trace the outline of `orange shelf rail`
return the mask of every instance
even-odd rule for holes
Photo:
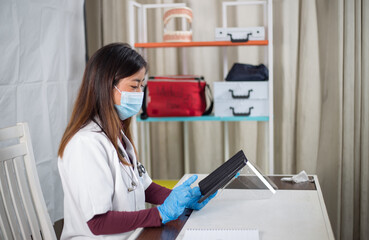
[[[140,43],[135,43],[134,46],[136,48],[157,48],[178,47],[206,47],[227,46],[241,46],[248,45],[252,46],[263,45],[268,45],[268,40],[251,40],[247,42],[241,42],[219,41],[213,41],[191,42],[162,42]]]

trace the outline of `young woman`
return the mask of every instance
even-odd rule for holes
[[[75,103],[71,118],[62,138],[58,153],[59,158],[58,165],[64,192],[64,226],[61,239],[124,239],[129,237],[133,230],[140,227],[159,226],[169,221],[177,219],[183,212],[185,208],[201,209],[212,197],[201,203],[197,203],[201,196],[199,187],[191,188],[190,185],[196,180],[197,176],[193,176],[184,183],[171,191],[154,183],[137,160],[137,152],[132,140],[132,135],[130,129],[131,117],[138,113],[141,107],[143,99],[142,89],[147,66],[146,61],[134,50],[128,44],[114,43],[106,46],[97,51],[91,58],[87,64],[78,96]],[[153,208],[145,209],[145,202],[160,205]]]

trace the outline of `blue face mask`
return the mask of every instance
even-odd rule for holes
[[[142,106],[144,93],[142,92],[129,92],[121,91],[115,86],[114,86],[118,91],[121,95],[121,101],[120,105],[114,104],[115,107],[121,120],[124,120],[137,114],[140,110]]]

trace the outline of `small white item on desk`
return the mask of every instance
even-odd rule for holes
[[[259,231],[256,229],[186,229],[185,234],[183,238],[183,240],[205,240],[203,239],[212,240],[219,240],[240,239],[255,240],[259,240]]]
[[[281,181],[288,181],[296,183],[309,182],[314,182],[314,180],[310,180],[308,176],[304,170],[302,171],[298,174],[291,177],[287,177],[281,178]]]

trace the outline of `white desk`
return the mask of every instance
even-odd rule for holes
[[[277,190],[277,193],[268,199],[249,199],[253,195],[253,191],[265,191],[263,190],[235,189],[226,189],[206,206],[200,211],[193,211],[176,239],[182,239],[187,228],[222,229],[242,228],[251,229],[259,229],[260,240],[295,239],[334,239],[334,237],[319,184],[317,176],[313,175],[317,190]],[[187,174],[181,180],[179,184],[192,175]],[[207,175],[199,175],[200,180]]]

